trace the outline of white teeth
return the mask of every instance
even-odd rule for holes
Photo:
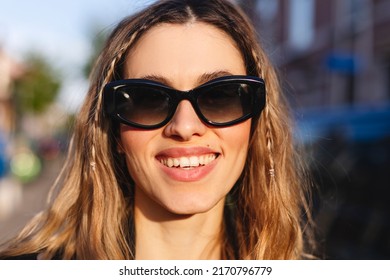
[[[199,166],[199,158],[195,156],[191,156],[190,159],[190,165],[193,166]]]
[[[180,160],[180,166],[181,168],[185,167],[190,166],[190,159],[185,157],[181,157]]]
[[[164,165],[171,168],[173,167],[178,168],[178,167],[182,168],[186,168],[195,167],[206,165],[216,159],[216,155],[214,154],[208,154],[210,155],[194,156],[187,157],[173,158],[168,158],[160,159],[160,162]]]

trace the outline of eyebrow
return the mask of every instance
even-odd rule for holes
[[[168,86],[172,84],[171,83],[170,80],[160,75],[150,74],[151,75],[146,75],[139,78],[141,79],[145,79],[160,83]]]
[[[211,80],[221,77],[225,76],[229,76],[233,75],[232,73],[226,70],[219,70],[221,71],[217,71],[203,74],[198,78],[197,85],[201,85]]]
[[[204,73],[198,77],[195,87],[203,84],[209,81],[220,77],[233,75],[230,71],[224,70],[221,70],[212,72],[206,73]],[[173,83],[170,79],[163,76],[154,74],[149,74],[151,75],[146,75],[139,78],[144,79],[145,79],[154,81],[168,86],[172,86]]]

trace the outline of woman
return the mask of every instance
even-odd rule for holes
[[[307,224],[310,220],[302,174],[292,142],[290,123],[274,70],[256,40],[255,31],[241,11],[228,1],[167,0],[158,2],[143,11],[122,21],[111,34],[95,66],[89,91],[78,118],[66,165],[56,183],[50,207],[34,219],[26,229],[1,253],[2,257],[57,259],[299,259],[304,257],[311,239],[307,232]]]

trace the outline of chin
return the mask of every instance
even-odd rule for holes
[[[187,200],[185,199],[181,199],[178,201],[163,205],[163,207],[173,214],[180,215],[192,215],[204,213],[211,211],[216,208],[216,206],[220,204],[220,203],[224,204],[224,199],[220,199],[219,201],[210,201],[206,199],[191,199]]]

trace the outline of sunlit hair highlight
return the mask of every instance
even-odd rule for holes
[[[261,77],[265,80],[267,93],[266,106],[259,120],[254,120],[249,151],[244,171],[228,197],[225,209],[225,224],[222,256],[227,259],[297,259],[304,258],[313,244],[309,229],[311,219],[307,197],[307,185],[304,170],[298,160],[292,137],[292,126],[275,71],[263,50],[258,44],[256,33],[246,16],[236,7],[228,1],[184,0],[169,0],[157,2],[146,9],[121,21],[108,38],[107,43],[96,63],[92,74],[88,93],[77,119],[65,166],[54,186],[49,208],[40,214],[0,253],[0,257],[39,252],[41,258],[82,259],[133,259],[135,255],[134,240],[134,224],[132,219],[133,203],[132,181],[121,156],[117,150],[117,127],[104,114],[102,107],[102,90],[105,83],[122,78],[124,61],[128,52],[149,29],[161,23],[182,24],[193,22],[208,23],[222,30],[234,40],[242,55],[248,75]]]

